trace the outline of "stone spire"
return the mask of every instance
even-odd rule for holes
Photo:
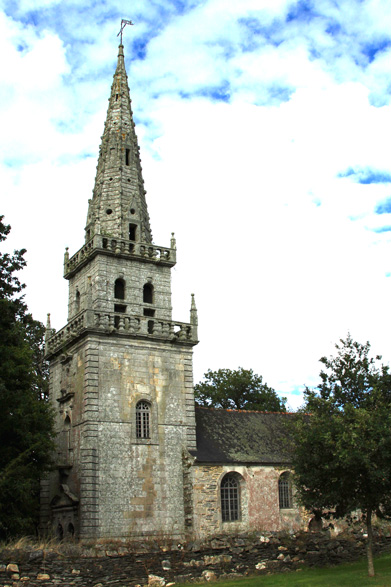
[[[95,234],[138,242],[151,243],[152,237],[146,201],[138,144],[134,125],[124,60],[123,44],[119,48],[117,67],[114,76],[104,130],[99,155],[93,197],[89,202],[86,230],[86,242]]]

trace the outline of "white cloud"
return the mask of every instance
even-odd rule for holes
[[[19,0],[18,4],[18,8],[21,13],[27,13],[25,12],[40,10],[58,5],[62,0]]]
[[[0,114],[0,122],[2,130],[2,138],[0,149],[3,159],[12,160],[17,159],[22,165],[28,161],[28,157],[35,159],[53,153],[53,142],[57,137],[57,131],[54,125],[55,120],[61,118],[69,118],[71,114],[67,101],[68,97],[62,78],[69,70],[62,41],[56,36],[48,32],[38,36],[30,26],[25,32],[11,20],[1,15],[0,20],[0,51],[7,56],[1,71],[0,84],[0,92],[2,103]]]
[[[385,2],[316,2],[317,18],[308,15],[285,22],[285,16],[296,5],[286,2],[208,0],[176,15],[174,5],[160,2],[134,4],[136,25],[124,33],[129,80],[139,137],[153,232],[157,244],[168,244],[171,231],[177,232],[178,264],[173,273],[174,318],[187,321],[191,292],[195,292],[199,315],[201,344],[195,350],[195,380],[208,369],[247,367],[263,375],[266,382],[285,394],[317,381],[319,356],[332,352],[334,342],[350,330],[354,338],[371,341],[375,352],[388,353],[390,266],[391,232],[374,232],[391,223],[391,214],[375,214],[376,204],[391,197],[391,183],[362,184],[338,175],[352,169],[372,169],[390,173],[388,139],[391,117],[388,94],[389,50],[374,54],[372,62],[362,51],[362,43],[377,43],[388,34]],[[50,19],[50,3],[46,7],[47,19],[27,26],[4,14],[0,16],[0,50],[8,56],[0,77],[2,134],[0,149],[9,166],[0,166],[0,177],[7,196],[0,211],[13,226],[10,246],[28,247],[28,304],[38,319],[45,320],[46,311],[51,311],[54,327],[62,328],[67,316],[67,286],[62,281],[62,257],[66,244],[72,253],[81,246],[87,205],[93,184],[96,160],[85,156],[98,150],[116,58],[118,1],[112,4],[107,18],[105,3],[88,5],[90,18],[87,23],[76,2],[67,4],[67,20]],[[130,56],[131,43],[147,39],[145,59]],[[210,96],[212,89],[225,85],[230,94],[226,103]],[[18,6],[25,16],[36,3],[26,1]],[[288,400],[295,405],[301,401],[295,393]],[[244,20],[251,18],[253,33]],[[26,50],[17,50],[23,40]]]

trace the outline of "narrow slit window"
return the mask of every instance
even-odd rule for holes
[[[136,406],[136,438],[150,439],[150,404],[145,401],[139,401]]]
[[[136,239],[136,233],[137,225],[133,224],[129,224],[129,240],[131,241],[135,241]]]
[[[75,309],[76,313],[80,311],[80,294],[79,290],[76,290],[75,301]]]
[[[64,434],[65,438],[64,447],[66,451],[70,451],[71,449],[71,421],[68,415],[67,415],[64,421]],[[66,460],[68,460],[68,454],[66,454]]]
[[[128,148],[126,148],[125,155],[125,163],[128,167],[130,163],[129,164],[130,158],[130,149]]]

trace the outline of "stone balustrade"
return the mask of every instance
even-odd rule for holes
[[[78,251],[70,258],[66,251],[64,262],[64,277],[68,277],[93,254],[99,251],[115,255],[125,255],[131,257],[138,257],[144,260],[149,260],[156,263],[162,263],[171,266],[175,265],[176,261],[176,250],[155,245],[151,243],[142,243],[116,238],[96,234]]]
[[[78,335],[85,329],[85,325],[86,311],[83,311],[74,318],[63,328],[59,331],[52,334],[52,336],[49,336],[46,341],[46,354],[50,354],[50,352],[54,352],[63,346],[69,341],[73,339]]]
[[[84,310],[72,319],[64,328],[48,337],[46,343],[46,356],[56,352],[85,331],[116,332],[126,335],[131,335],[144,336],[150,338],[158,338],[164,340],[186,342],[194,343],[197,342],[191,324],[142,316],[130,315],[120,313],[96,310]]]

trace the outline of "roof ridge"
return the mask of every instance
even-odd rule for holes
[[[279,411],[281,412],[275,411],[276,412],[271,411],[253,410],[238,409],[226,408],[217,408],[210,406],[201,406],[197,405],[194,407],[206,410],[217,411],[233,412],[242,413],[255,413],[270,414],[293,415],[297,413],[298,412],[285,412]]]

